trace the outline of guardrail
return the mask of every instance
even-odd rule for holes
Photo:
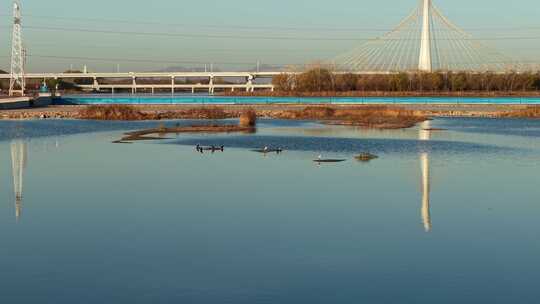
[[[349,104],[353,105],[358,104],[391,104],[414,105],[425,104],[442,105],[446,104],[451,105],[463,104],[472,105],[540,105],[540,97],[534,98],[511,97],[491,98],[477,98],[469,97],[465,98],[449,97],[420,97],[416,98],[410,97],[250,97],[224,96],[162,95],[128,95],[124,96],[118,95],[82,96],[65,96],[55,99],[54,104],[167,104],[213,104],[217,105],[224,104],[236,104],[240,105],[259,104],[340,104]]]

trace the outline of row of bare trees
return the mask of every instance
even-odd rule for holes
[[[476,73],[458,72],[410,73],[363,75],[348,73],[335,73],[325,68],[313,68],[302,73],[296,74],[282,74],[274,77],[273,82],[277,91],[286,92],[343,92],[360,91],[383,92],[528,92],[540,90],[540,73],[534,73],[530,72],[524,73],[511,72],[507,73]]]

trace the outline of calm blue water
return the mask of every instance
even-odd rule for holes
[[[363,303],[538,303],[540,271],[540,188],[538,184],[540,168],[540,120],[438,119],[409,130],[378,131],[297,121],[262,120],[255,134],[203,135],[168,135],[166,140],[126,144],[111,144],[126,130],[157,126],[158,122],[104,122],[51,120],[29,121],[0,121],[0,303]],[[196,143],[226,145],[225,152],[199,154],[193,149]],[[349,159],[343,163],[318,166],[311,161],[319,155]],[[362,150],[378,154],[380,158],[368,163],[360,163],[351,158]],[[250,151],[265,145],[284,147],[285,153],[264,155]],[[444,128],[448,131],[425,132],[424,127]],[[193,124],[189,121],[170,121],[165,124]]]
[[[333,97],[319,98],[315,97],[311,98],[287,97],[224,97],[226,96],[182,95],[174,96],[168,95],[156,96],[134,95],[112,95],[104,96],[96,95],[94,96],[65,96],[54,101],[55,104],[76,104],[80,105],[89,104],[293,104],[297,103],[302,104],[540,104],[540,98],[510,98],[506,97],[496,98],[466,98],[444,97]]]

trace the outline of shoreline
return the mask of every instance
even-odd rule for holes
[[[86,105],[55,105],[46,107],[11,110],[0,110],[0,120],[33,120],[42,119],[93,120],[138,121],[153,121],[183,119],[200,120],[218,120],[238,118],[247,112],[252,112],[255,117],[267,119],[300,120],[318,121],[325,124],[352,126],[375,129],[405,129],[413,127],[421,122],[434,118],[443,117],[500,118],[540,119],[540,106],[514,105],[443,104],[376,105],[332,105],[292,104],[284,105],[273,104],[269,105],[223,105],[219,106],[183,105],[110,105],[106,106]]]
[[[330,105],[326,104],[264,104],[242,105],[238,104],[210,105],[179,104],[171,105],[138,105],[130,105],[133,109],[150,114],[171,114],[200,109],[204,108],[213,109],[219,109],[225,112],[229,118],[237,117],[243,111],[250,109],[257,111],[258,116],[262,118],[272,118],[272,114],[280,111],[299,110],[311,107],[342,109],[359,109],[373,107],[385,107],[389,109],[399,109],[410,110],[420,115],[436,117],[501,117],[502,114],[514,111],[523,110],[529,108],[540,108],[540,106],[534,106],[522,104],[503,105],[483,104],[402,104],[398,105],[378,104],[334,104]],[[0,120],[13,119],[38,119],[43,117],[48,118],[56,118],[65,119],[74,118],[82,110],[89,108],[92,105],[52,105],[47,107],[41,107],[18,109],[0,109]]]
[[[373,98],[380,97],[403,98],[540,98],[540,91],[492,91],[488,92],[482,91],[463,91],[459,92],[443,91],[358,91],[333,91],[311,92],[301,92],[265,91],[243,92],[244,91],[232,92],[221,92],[216,96],[231,97],[287,97],[310,98],[344,98],[348,97],[355,98]]]

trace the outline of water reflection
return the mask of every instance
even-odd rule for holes
[[[430,232],[432,228],[430,209],[430,169],[429,154],[426,152],[422,152],[420,154],[420,158],[422,181],[421,180],[422,190],[422,201],[421,214],[424,227],[426,232]],[[429,141],[431,136],[429,129],[431,128],[429,120],[421,124],[419,134],[419,140],[424,141]]]
[[[25,142],[21,140],[16,140],[11,143],[11,151],[12,171],[13,183],[15,198],[15,214],[17,222],[20,219],[22,211],[23,196],[23,192],[24,170],[26,169],[27,161],[27,146]]]

